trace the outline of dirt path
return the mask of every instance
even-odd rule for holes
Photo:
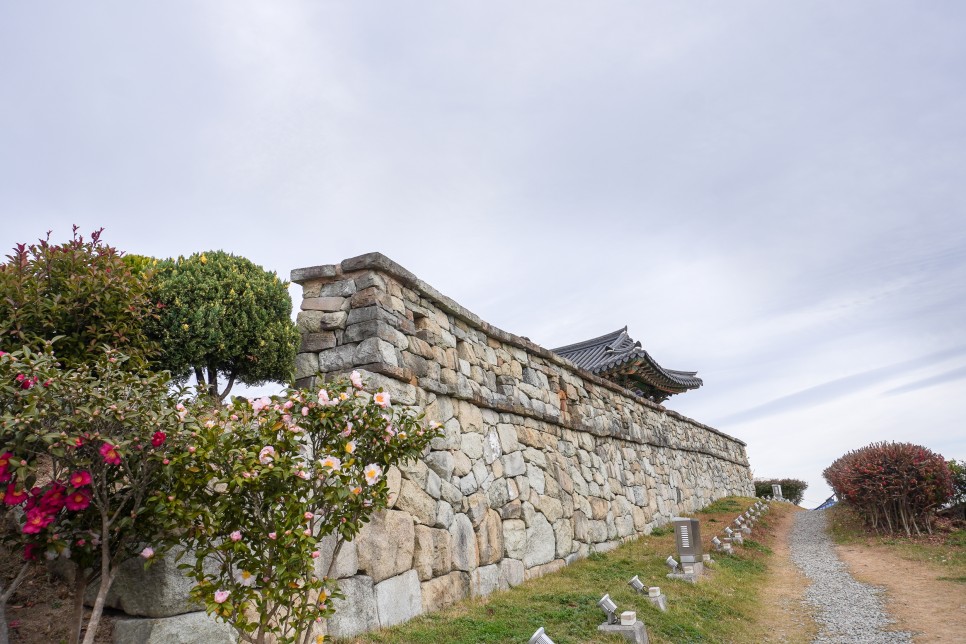
[[[852,575],[860,581],[885,588],[887,599],[886,607],[892,617],[896,619],[898,628],[913,632],[915,643],[937,642],[961,644],[966,641],[966,585],[937,579],[944,573],[928,564],[913,563],[896,555],[884,547],[857,544],[836,546],[836,553],[848,567]]]
[[[775,539],[771,546],[774,552],[768,579],[761,593],[761,612],[758,617],[761,629],[759,642],[767,643],[808,644],[819,631],[803,601],[804,591],[809,582],[790,559],[789,536],[797,513],[802,510],[789,507],[788,511],[783,511],[771,527],[775,535]]]

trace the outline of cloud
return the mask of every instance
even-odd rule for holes
[[[883,394],[887,396],[904,394],[924,389],[954,381],[966,378],[966,366],[955,369],[888,390]]]
[[[720,421],[724,424],[733,425],[761,419],[823,404],[849,396],[859,391],[887,381],[912,370],[922,368],[966,354],[966,346],[959,347],[843,377],[810,387],[791,394],[774,399],[768,402],[727,416]],[[922,386],[930,386],[942,381],[938,380]],[[909,391],[924,387],[912,386]],[[966,373],[962,373],[959,377],[966,377]]]

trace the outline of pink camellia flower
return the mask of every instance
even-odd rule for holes
[[[230,591],[224,590],[219,590],[214,593],[214,602],[220,604],[225,602],[228,598],[230,594]]]
[[[72,488],[79,488],[88,485],[92,482],[91,474],[85,470],[80,470],[73,473],[69,478],[69,483]]]
[[[390,393],[382,391],[375,394],[373,399],[375,403],[382,408],[386,408],[390,406]]]
[[[195,453],[197,448],[194,446],[189,446],[188,448],[188,452],[193,454],[194,453]]]
[[[311,557],[314,559],[315,559],[319,558],[321,554],[320,551],[316,550],[311,553]]]
[[[311,512],[306,511],[303,516],[305,520],[310,520],[314,518],[314,514]]]
[[[117,451],[115,446],[107,442],[104,442],[99,449],[99,453],[103,458],[104,462],[114,465],[120,465],[121,459]]]
[[[3,501],[7,505],[19,505],[28,499],[28,495],[26,491],[22,489],[17,489],[16,484],[11,483],[7,486]]]
[[[268,537],[273,540],[276,540],[277,538],[277,533],[273,531],[273,532],[268,533]]]
[[[236,530],[237,531],[233,531],[230,535],[230,539],[234,542],[238,542],[242,539],[242,535],[240,531]]]
[[[165,442],[166,438],[166,433],[158,431],[153,434],[151,442],[152,446],[156,448],[161,446]]]
[[[252,408],[255,413],[257,413],[271,405],[271,399],[267,397],[263,397],[251,402]]]
[[[150,547],[146,547],[140,552],[140,556],[146,559],[152,558],[155,554],[154,549]]]
[[[324,389],[320,389],[318,396],[318,402],[323,405],[328,406],[332,404],[332,402],[329,397],[328,392]]]
[[[71,511],[80,511],[85,509],[90,505],[91,499],[91,494],[89,489],[85,488],[76,490],[67,496],[65,503],[66,508]]]
[[[283,408],[287,410],[291,409],[294,404],[290,399],[289,401],[287,401],[283,404]]]
[[[259,460],[261,464],[266,465],[273,462],[276,454],[275,450],[273,446],[264,446],[259,453]]]
[[[301,409],[301,413],[303,416],[307,416],[309,412],[309,408],[307,406],[303,406]]]
[[[352,371],[349,377],[352,386],[358,389],[362,389],[363,385],[361,376],[358,371]]]
[[[372,485],[378,482],[382,475],[382,468],[377,464],[371,464],[364,467],[365,480],[368,485]]]

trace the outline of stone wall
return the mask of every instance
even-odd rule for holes
[[[727,494],[754,495],[743,442],[657,405],[581,369],[536,344],[493,327],[380,254],[368,254],[331,265],[294,270],[291,279],[304,288],[298,322],[303,342],[296,362],[299,385],[309,385],[319,370],[329,379],[358,369],[372,384],[389,390],[394,403],[417,406],[445,429],[422,460],[389,474],[394,493],[391,509],[382,513],[340,554],[337,569],[352,609],[340,610],[329,624],[330,634],[345,635],[404,621],[420,613],[444,607],[468,596],[484,595],[554,570],[594,551],[603,551]]]

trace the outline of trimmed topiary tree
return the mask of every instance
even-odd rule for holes
[[[128,368],[142,369],[157,352],[157,346],[146,334],[144,325],[153,313],[144,277],[134,274],[122,258],[123,253],[101,241],[102,229],[93,232],[88,240],[81,236],[75,225],[71,241],[60,244],[50,243],[50,233],[36,244],[18,244],[0,267],[0,351],[13,352],[25,345],[42,352],[46,342],[57,338],[55,348],[58,359],[66,366],[72,367],[99,360],[107,346],[129,354]]]
[[[796,479],[785,478],[783,479],[757,479],[754,481],[756,497],[766,497],[772,495],[772,484],[779,484],[782,488],[782,494],[785,499],[795,504],[800,504],[803,498],[804,492],[808,487],[808,483],[804,481]]]
[[[908,535],[921,533],[923,527],[931,533],[931,520],[937,510],[951,498],[954,492],[952,472],[943,457],[922,446],[906,443],[882,443],[873,444],[846,454],[835,461],[822,474],[840,499],[858,511],[874,530],[892,533],[902,530]]]
[[[148,325],[149,334],[161,344],[162,353],[157,366],[170,370],[176,379],[182,381],[192,375],[196,376],[198,392],[220,402],[231,390],[235,382],[255,387],[269,381],[286,382],[291,378],[299,337],[297,330],[290,317],[292,305],[286,282],[245,258],[220,251],[209,251],[186,257],[157,261],[153,266],[151,292],[159,312],[158,318]],[[222,389],[219,384],[219,378],[225,381]]]

